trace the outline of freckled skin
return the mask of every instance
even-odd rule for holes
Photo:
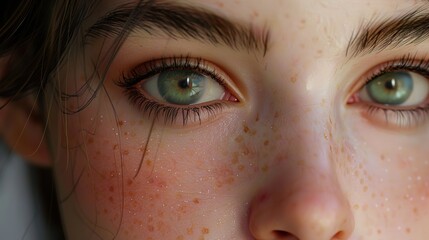
[[[366,70],[375,67],[366,60],[344,63],[342,52],[347,45],[348,38],[361,22],[376,15],[390,16],[417,3],[397,0],[362,1],[271,1],[190,1],[235,20],[271,28],[269,51],[263,59],[252,54],[181,39],[152,38],[144,33],[137,33],[124,43],[109,69],[104,85],[106,92],[100,91],[88,107],[72,115],[63,115],[60,108],[53,108],[51,132],[56,147],[54,168],[63,219],[68,239],[244,239],[284,239],[291,236],[301,239],[395,239],[421,240],[428,236],[429,210],[429,149],[423,144],[429,141],[429,123],[409,132],[384,128],[366,119],[347,97],[351,95],[348,81],[359,81],[355,68]],[[202,123],[164,125],[162,120],[156,121],[151,131],[152,119],[127,100],[123,90],[114,83],[125,70],[162,54],[190,55],[208,59],[232,73],[245,94],[242,102],[231,105],[215,116],[202,115]],[[78,77],[84,70],[83,61],[76,60],[60,70],[61,79],[72,79],[69,69],[75,69]],[[62,90],[71,94],[86,82],[69,80]],[[105,0],[97,12],[104,13],[123,2]],[[79,99],[63,102],[67,108],[75,108],[89,96],[83,94]],[[76,59],[98,57],[97,50],[91,49],[94,55],[77,53]],[[428,43],[421,48],[429,49]]]

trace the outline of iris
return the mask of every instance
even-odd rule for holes
[[[407,101],[411,94],[413,90],[413,78],[409,73],[405,72],[391,72],[380,75],[366,84],[366,90],[370,98],[375,102],[379,104],[388,105],[398,105],[402,104]]]
[[[201,97],[204,94],[206,77],[194,71],[190,70],[171,70],[169,71],[165,71],[159,74],[157,86],[160,94],[166,101],[173,104],[182,105],[188,105],[196,103]]]

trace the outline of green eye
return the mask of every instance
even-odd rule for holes
[[[210,77],[193,70],[185,69],[166,70],[147,79],[142,85],[147,94],[161,102],[165,102],[174,105],[190,105],[219,100],[225,95],[226,90],[217,81]]]
[[[394,105],[399,105],[404,103],[410,96],[413,90],[414,86],[412,77],[409,73],[405,72],[391,72],[382,75],[378,77],[367,83],[366,90],[370,98],[377,103],[381,104]]]
[[[159,74],[157,86],[160,94],[167,102],[180,105],[186,105],[195,104],[201,97],[204,93],[205,87],[205,77],[202,75],[189,70],[174,70],[172,71],[167,71]]]
[[[410,71],[395,71],[393,72],[389,72],[382,74],[368,82],[363,89],[359,92],[359,96],[364,102],[375,103],[380,105],[395,106],[413,106],[420,105],[427,100],[429,93],[429,84],[428,79],[421,75]]]

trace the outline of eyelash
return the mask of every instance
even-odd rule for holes
[[[201,114],[206,113],[209,117],[214,116],[222,111],[228,105],[225,101],[214,102],[207,105],[173,106],[150,99],[143,94],[136,88],[136,84],[164,71],[173,70],[193,70],[199,73],[207,76],[218,82],[223,87],[226,89],[226,84],[223,76],[216,71],[208,62],[200,58],[194,58],[187,56],[175,56],[151,60],[136,68],[127,74],[124,73],[121,79],[116,84],[124,89],[129,99],[132,103],[136,104],[139,109],[150,117],[152,116],[156,119],[160,118],[164,118],[164,124],[174,124],[179,116],[182,115],[182,123],[185,127],[189,121],[198,122],[201,124]]]
[[[374,104],[367,106],[367,111],[370,115],[374,115],[380,113],[381,111],[387,124],[390,124],[392,117],[394,122],[400,127],[406,127],[417,126],[429,118],[429,103],[427,102],[422,106],[399,108],[391,108]],[[403,70],[413,72],[423,76],[429,80],[429,58],[424,58],[420,59],[415,55],[408,54],[396,60],[388,62],[382,65],[366,79],[365,84],[360,88],[365,87],[367,83],[386,73],[394,71]]]

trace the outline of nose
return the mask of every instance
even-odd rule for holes
[[[249,223],[250,231],[253,235],[255,239],[262,240],[341,240],[348,239],[353,231],[354,225],[354,220],[352,211],[348,202],[340,188],[335,176],[317,172],[314,170],[304,170],[293,173],[287,170],[276,177],[268,184],[266,188],[256,195],[253,200],[250,209]]]

